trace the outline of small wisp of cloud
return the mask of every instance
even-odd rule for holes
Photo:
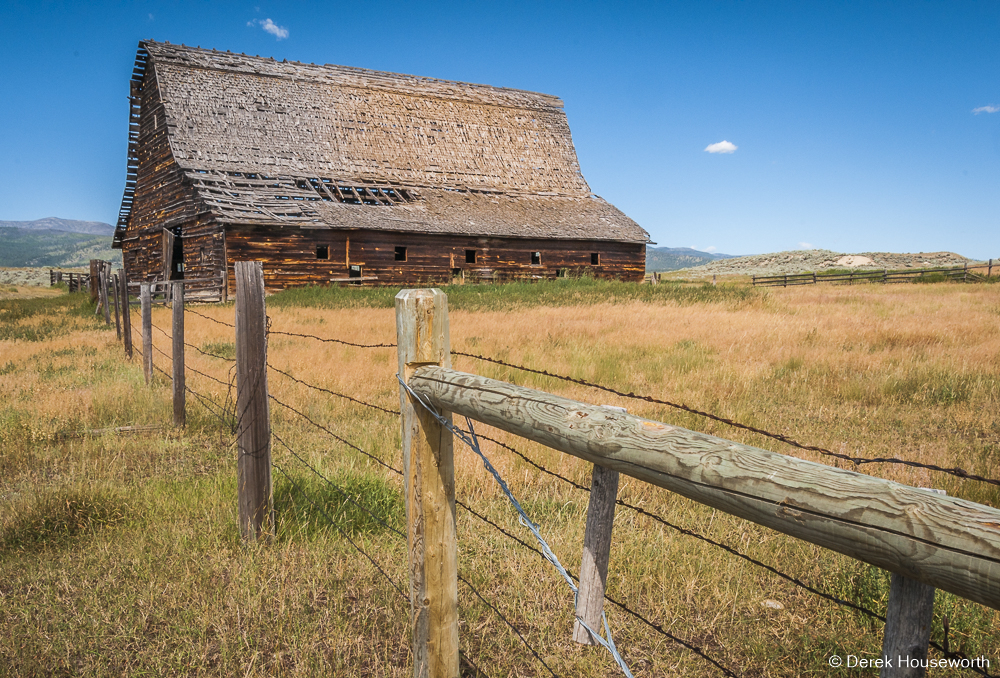
[[[266,32],[275,36],[277,40],[280,40],[289,37],[289,30],[276,24],[269,18],[267,18],[263,20],[255,19],[247,22],[247,26],[254,27],[252,26],[258,25]]]
[[[720,142],[708,145],[704,150],[709,153],[718,154],[731,154],[735,152],[738,147],[729,141],[724,140]]]
[[[990,105],[978,107],[972,110],[972,114],[978,115],[982,113],[995,113],[1000,112],[1000,106]]]
[[[810,250],[815,249],[813,245],[809,243],[805,242],[799,242],[798,245],[800,250]]]

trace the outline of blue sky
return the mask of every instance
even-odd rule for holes
[[[3,0],[0,19],[0,220],[29,220],[47,216],[115,222],[125,178],[128,85],[138,40],[147,38],[306,62],[339,64],[539,91],[562,97],[583,171],[592,189],[640,223],[658,244],[740,254],[818,247],[846,252],[951,250],[975,258],[1000,258],[1000,2],[916,2],[460,3],[164,2],[25,2]],[[726,140],[730,153],[705,151]]]

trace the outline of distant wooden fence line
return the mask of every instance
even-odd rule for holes
[[[860,283],[891,283],[916,282],[925,277],[940,274],[948,280],[966,282],[980,282],[992,276],[993,261],[991,258],[987,264],[971,265],[966,264],[960,267],[926,268],[907,271],[871,270],[832,274],[815,273],[789,274],[770,276],[752,276],[752,285],[757,286],[779,286],[783,287],[823,283],[855,284]],[[985,269],[985,275],[976,271]]]

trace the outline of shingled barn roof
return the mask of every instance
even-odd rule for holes
[[[307,228],[367,228],[379,230],[492,236],[648,242],[648,233],[617,209],[591,192],[581,173],[561,100],[545,94],[330,65],[303,64],[148,41],[140,43],[134,82],[152,70],[158,84],[173,159],[194,188],[200,211],[221,223],[269,224]],[[122,237],[132,201],[127,187],[116,240]]]

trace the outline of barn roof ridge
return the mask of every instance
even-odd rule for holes
[[[331,64],[319,64],[289,60],[279,61],[271,57],[160,42],[144,39],[139,44],[158,60],[190,68],[241,73],[239,61],[245,68],[252,68],[255,64],[265,67],[252,72],[259,77],[304,79],[319,83],[334,81],[340,86],[401,92],[424,97],[476,102],[481,104],[517,108],[549,110],[565,108],[563,100],[557,96],[529,90],[385,71],[354,66]],[[214,56],[228,59],[230,63],[222,63],[217,60],[203,58]]]

